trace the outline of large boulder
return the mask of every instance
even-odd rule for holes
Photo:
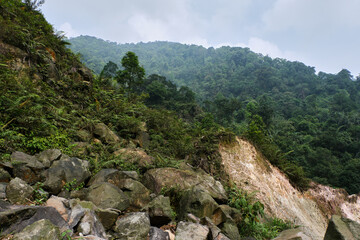
[[[129,207],[130,203],[128,196],[127,196],[118,188],[112,184],[108,183],[98,183],[100,184],[95,184],[90,187],[89,190],[88,194],[86,199],[92,202],[97,206],[104,209],[109,208],[113,208],[122,211]]]
[[[325,240],[360,240],[360,224],[356,222],[346,218],[342,218],[342,217],[337,215],[333,215],[330,220],[329,223],[324,239]]]
[[[125,239],[137,240],[141,240],[146,239],[149,233],[150,229],[150,222],[149,218],[146,213],[140,212],[134,212],[136,213],[131,213],[127,214],[123,217],[117,220],[116,224],[114,228],[116,239],[120,239],[127,240]]]
[[[24,228],[21,232],[14,235],[13,240],[59,240],[61,239],[60,232],[59,228],[51,223],[52,222],[46,219],[42,219]]]
[[[130,178],[126,178],[128,179],[124,179],[120,180],[116,186],[119,188],[129,197],[130,201],[130,205],[134,210],[138,210],[142,208],[147,205],[150,201],[150,190],[149,190],[141,183]]]
[[[16,178],[10,181],[6,188],[6,195],[9,201],[14,204],[24,204],[28,202],[33,198],[33,193],[34,189],[24,181],[17,177]]]
[[[200,188],[196,187],[195,187],[191,189],[190,189],[183,193],[183,194],[180,201],[179,214],[180,219],[183,219],[186,215],[187,213],[191,213],[200,218],[207,217],[211,218],[214,212],[219,206],[216,202],[210,195],[208,192]]]
[[[67,199],[59,197],[53,195],[52,197],[47,200],[45,206],[55,208],[65,221],[69,221],[70,210],[66,207],[69,206],[69,202]]]
[[[103,123],[99,123],[94,125],[94,135],[100,138],[100,140],[108,144],[115,144],[119,142],[120,140],[120,138],[107,126]]]
[[[89,165],[88,161],[82,160],[78,158],[74,157],[69,157],[65,155],[62,155],[61,159],[57,161],[54,161],[51,167],[43,172],[45,178],[44,187],[49,190],[50,193],[57,195],[61,190],[66,183],[73,182],[75,183],[74,186],[75,187],[86,181],[90,176]]]
[[[11,154],[11,163],[13,167],[13,173],[15,177],[18,177],[30,184],[33,184],[40,181],[41,180],[40,175],[41,169],[42,171],[45,167],[42,163],[37,160],[36,157],[29,155],[25,153],[16,151]]]
[[[164,197],[163,195],[159,195],[150,202],[145,208],[148,211],[150,219],[151,225],[154,226],[160,227],[164,225],[169,223],[172,220],[173,216],[173,212],[170,204],[170,200],[169,197]]]
[[[13,207],[0,212],[0,221],[2,230],[1,237],[11,233],[17,233],[22,231],[25,227],[43,219],[46,219],[59,228],[61,232],[69,230],[69,226],[65,220],[61,216],[53,207],[43,207],[41,206],[39,207],[20,206],[15,208]]]
[[[176,240],[190,240],[188,239],[195,240],[207,240],[208,238],[209,232],[209,228],[206,226],[197,223],[185,222],[182,221],[178,223],[176,231]]]
[[[184,170],[172,168],[159,168],[157,169],[151,169],[147,171],[144,175],[144,185],[151,190],[157,194],[158,194],[164,189],[176,188],[177,190],[182,191],[189,189],[195,186],[208,192],[216,201],[221,202],[227,202],[227,197],[226,192],[224,188],[221,183],[217,181],[212,177],[202,172],[198,173],[190,170]]]
[[[95,184],[106,182],[113,184],[116,186],[119,186],[121,180],[130,178],[136,180],[138,180],[138,174],[134,171],[120,171],[116,169],[101,169],[96,175],[91,178],[88,184],[88,186]]]
[[[241,235],[240,237],[239,231],[236,224],[230,221],[224,223],[221,229],[224,234],[229,238],[232,240],[241,240]]]

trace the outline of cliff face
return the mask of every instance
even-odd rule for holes
[[[334,189],[330,187],[314,184],[311,189],[303,193],[294,188],[289,182],[285,175],[277,168],[273,166],[260,154],[256,150],[250,143],[241,139],[237,139],[237,143],[232,146],[220,146],[220,152],[225,171],[229,176],[230,180],[235,183],[238,187],[251,192],[256,192],[256,196],[265,206],[265,212],[270,217],[276,217],[289,220],[302,227],[304,232],[315,240],[319,239],[323,239],[326,229],[329,217],[334,214],[339,214],[356,221],[360,221],[360,197],[355,195],[349,196],[343,189]]]

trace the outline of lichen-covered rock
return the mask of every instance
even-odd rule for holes
[[[140,212],[134,212],[136,213],[131,213],[127,214],[123,217],[117,220],[114,230],[116,233],[116,238],[119,239],[125,240],[129,239],[134,240],[142,240],[146,239],[150,230],[150,222],[149,218],[146,213]]]
[[[187,240],[191,239],[192,240],[207,240],[208,238],[209,232],[209,228],[206,226],[199,224],[182,221],[178,223],[176,231],[176,240]]]
[[[240,240],[241,238],[237,227],[235,223],[231,222],[226,222],[222,225],[224,226],[221,228],[223,234],[224,234],[229,238],[232,240]]]
[[[46,168],[49,168],[51,165],[53,161],[58,160],[61,156],[62,154],[60,150],[58,149],[50,149],[43,151],[35,156],[39,162],[40,161]]]
[[[169,197],[164,197],[163,195],[159,195],[159,196],[153,199],[145,208],[148,211],[150,219],[151,225],[154,226],[160,227],[164,225],[169,223],[172,219],[172,214],[173,212],[170,204],[170,200]]]
[[[116,186],[118,186],[120,180],[129,178],[133,178],[134,175],[132,174],[129,175],[128,172],[124,171],[120,171],[116,169],[101,169],[96,175],[91,178],[88,184],[88,186],[95,184],[107,182],[112,184]]]
[[[99,208],[95,210],[95,212],[98,217],[98,218],[106,230],[110,230],[114,225],[117,219],[119,214],[115,211],[108,209],[103,209]]]
[[[24,181],[21,179],[16,177],[16,178],[10,181],[6,188],[6,195],[9,201],[14,204],[24,204],[28,202],[33,198],[33,191],[34,189]]]
[[[277,237],[272,240],[312,240],[309,236],[305,235],[302,231],[302,229],[289,229],[280,233],[278,237]]]
[[[325,235],[324,240],[359,240],[360,238],[360,224],[356,222],[349,219],[343,218],[342,217],[337,215],[333,215],[329,222],[329,224]]]
[[[50,221],[46,219],[42,219],[42,220],[37,221],[26,227],[19,233],[15,234],[13,240],[59,240],[61,239],[60,232],[59,228],[54,225]]]
[[[127,196],[118,188],[112,184],[108,183],[101,183],[93,185],[89,188],[89,191],[86,199],[92,202],[97,206],[104,209],[109,208],[113,208],[117,209],[121,211],[124,210],[129,207],[130,203],[128,196]]]
[[[122,179],[118,182],[116,186],[122,190],[129,198],[131,207],[136,210],[139,210],[145,206],[150,202],[150,190],[149,190],[141,183],[130,178],[126,178],[128,179]]]
[[[35,156],[32,156],[22,152],[16,151],[17,152],[13,152],[10,157],[11,158],[11,162],[13,166],[18,165],[24,165],[32,169],[43,169],[44,167],[44,165],[40,162],[37,160]]]
[[[227,197],[226,192],[224,188],[221,183],[217,181],[212,177],[204,173],[197,173],[193,171],[188,170],[184,170],[172,168],[160,168],[156,169],[151,169],[147,171],[144,175],[144,184],[147,188],[151,190],[157,194],[159,194],[163,188],[175,188],[181,191],[189,189],[195,186],[205,191],[209,192],[210,196],[214,198],[217,202],[227,202]]]
[[[75,187],[86,181],[90,176],[89,165],[88,161],[82,160],[78,158],[73,157],[71,158],[65,155],[62,155],[61,159],[57,161],[54,161],[51,167],[43,172],[45,179],[44,186],[48,189],[50,193],[57,195],[61,190],[66,183],[73,182],[75,178],[76,184],[73,186]]]
[[[186,191],[182,196],[180,201],[179,214],[180,219],[183,219],[186,215],[187,213],[191,213],[200,218],[207,217],[211,218],[214,212],[218,207],[219,206],[216,202],[210,195],[208,192],[203,190],[203,189],[196,187]]]
[[[114,144],[119,142],[120,140],[120,138],[107,126],[103,123],[99,123],[94,125],[94,134],[100,138],[100,140],[108,144]]]

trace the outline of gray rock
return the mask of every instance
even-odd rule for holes
[[[311,238],[303,233],[301,229],[289,229],[280,233],[278,237],[274,238],[274,240],[311,240]]]
[[[62,154],[60,150],[56,149],[49,149],[40,153],[35,156],[39,162],[40,161],[46,168],[49,168],[51,165],[53,161],[58,160],[61,156]]]
[[[169,234],[160,229],[156,227],[151,227],[149,233],[149,240],[170,240]]]
[[[119,210],[122,211],[129,207],[130,203],[129,199],[120,189],[113,185],[109,183],[102,183],[93,185],[89,188],[89,192],[86,199],[92,202],[97,206],[104,209],[109,208],[114,208]]]
[[[96,175],[91,178],[88,184],[88,186],[90,186],[96,184],[107,182],[116,185],[114,186],[118,186],[120,180],[129,178],[128,174],[125,173],[116,169],[101,169]]]
[[[45,167],[41,162],[37,161],[36,157],[27,154],[22,152],[18,152],[11,153],[11,162],[13,166],[13,173],[15,177],[18,177],[30,184],[33,184],[41,180],[40,175],[40,171],[44,169]]]
[[[206,226],[199,224],[182,221],[178,223],[176,231],[176,240],[190,240],[188,239],[195,240],[204,240],[208,239],[209,232],[209,228]]]
[[[9,183],[6,183],[0,182],[0,199],[6,199],[6,188],[8,184]]]
[[[333,215],[329,222],[329,224],[325,235],[324,240],[359,240],[360,238],[360,224],[356,222],[349,219],[343,218],[342,217],[337,215]]]
[[[42,219],[42,220],[37,221],[26,227],[19,233],[15,234],[13,239],[16,240],[59,240],[61,239],[60,235],[60,231],[59,228],[54,225],[50,221],[46,219]]]
[[[170,200],[169,197],[164,197],[163,195],[159,195],[159,196],[152,200],[146,207],[147,210],[149,214],[150,220],[152,226],[160,227],[169,223],[172,219],[173,218],[172,213],[173,212],[170,204]]]
[[[76,158],[70,158],[64,155],[62,155],[61,159],[57,161],[54,161],[51,167],[43,172],[45,179],[44,185],[46,189],[48,189],[50,193],[56,195],[60,192],[62,188],[66,183],[71,182],[76,179],[77,186],[78,185],[86,181],[90,177],[89,164],[87,161]]]
[[[67,223],[55,209],[51,207],[31,207],[25,206],[27,207],[19,207],[15,209],[10,209],[0,212],[0,218],[1,226],[3,230],[1,235],[6,235],[12,233],[17,233],[23,230],[27,226],[32,224],[42,219],[47,219],[55,225],[60,228],[60,231],[63,232],[69,230],[69,227]]]
[[[100,140],[108,144],[114,144],[119,142],[120,140],[120,138],[108,127],[103,123],[99,123],[94,125],[94,134],[100,138]]]
[[[77,132],[76,134],[79,139],[84,142],[89,142],[91,140],[92,136],[90,132],[86,130],[83,129],[78,131]]]
[[[96,236],[102,238],[106,238],[106,235],[105,230],[101,223],[98,220],[96,216],[92,210],[87,209],[86,208],[85,213],[79,224],[78,228],[78,232],[85,236],[88,235]]]
[[[2,168],[0,168],[0,184],[1,182],[5,182],[7,183],[11,180],[11,176],[9,172]]]
[[[209,228],[211,235],[212,238],[210,239],[221,239],[223,238],[219,238],[221,231],[221,229],[216,226],[211,220],[210,218],[206,217],[202,219],[202,224],[205,225]]]
[[[144,175],[144,179],[143,184],[149,189],[158,194],[165,188],[172,189],[170,188],[175,188],[181,191],[189,189],[195,186],[205,191],[209,192],[210,196],[218,202],[227,202],[227,197],[226,192],[224,188],[221,183],[217,181],[212,177],[206,174],[202,173],[197,173],[193,171],[189,170],[184,170],[172,168],[159,168],[157,169],[151,169],[147,171]]]
[[[118,150],[117,150],[112,154],[115,156],[120,157],[126,161],[127,162],[131,164],[137,165],[140,168],[144,169],[154,164],[154,159],[153,157],[148,155],[143,149],[135,148],[123,148]]]
[[[64,220],[68,222],[69,220],[70,211],[69,206],[69,202],[67,199],[59,197],[53,195],[52,197],[48,199],[45,205],[45,206],[50,207],[52,207],[57,210],[57,212],[61,215]]]
[[[98,217],[98,218],[106,230],[110,230],[114,225],[119,215],[117,212],[109,209],[102,209],[98,208],[95,212]]]
[[[130,178],[126,178],[128,179],[122,179],[117,182],[116,186],[120,189],[129,197],[130,201],[130,206],[135,210],[139,210],[145,206],[150,202],[150,190],[149,190],[141,183],[137,181]]]
[[[134,212],[136,213],[131,213],[127,214],[123,217],[118,220],[117,221],[115,226],[114,229],[117,239],[121,239],[126,240],[126,239],[137,240],[142,240],[146,239],[150,230],[150,222],[149,218],[146,213],[140,212]]]
[[[208,192],[201,189],[197,187],[195,187],[191,189],[186,191],[182,196],[180,202],[179,213],[179,217],[180,219],[184,219],[187,213],[191,213],[200,218],[207,217],[211,218],[214,212],[218,207],[218,205],[214,199],[212,198]]]
[[[6,195],[9,201],[14,204],[24,204],[28,202],[32,199],[33,195],[33,188],[20,178],[16,178],[12,180],[11,180],[9,184],[7,185],[6,190]]]
[[[71,208],[71,213],[69,217],[68,223],[70,228],[74,228],[79,222],[81,219],[85,214],[85,209],[79,205],[77,205]],[[90,235],[88,234],[90,233],[86,234],[84,235]]]
[[[240,240],[241,238],[237,227],[235,223],[231,222],[225,222],[223,225],[222,229],[221,229],[224,234],[229,238],[232,240]]]

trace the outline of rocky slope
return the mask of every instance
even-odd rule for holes
[[[285,175],[275,167],[270,164],[261,154],[256,151],[255,147],[245,140],[237,139],[237,142],[231,146],[220,146],[220,152],[225,171],[229,176],[230,180],[234,182],[237,186],[250,192],[256,192],[256,196],[265,206],[265,210],[268,216],[286,219],[293,221],[296,225],[300,225],[304,232],[316,240],[324,237],[328,223],[328,219],[334,214],[339,214],[345,217],[359,222],[360,213],[359,196],[355,195],[348,196],[345,190],[324,186],[313,183],[311,189],[305,192],[300,192],[291,185]]]

